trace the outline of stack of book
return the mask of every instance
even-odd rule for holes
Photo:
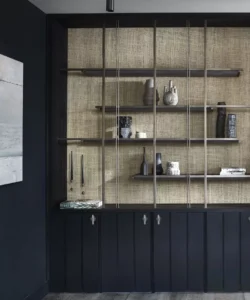
[[[225,176],[230,176],[245,175],[246,173],[246,169],[244,168],[221,168],[221,170],[220,175]]]

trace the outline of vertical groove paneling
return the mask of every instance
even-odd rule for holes
[[[94,224],[92,224],[91,219],[92,214],[89,213],[84,213],[82,219],[82,250],[83,262],[82,266],[83,268],[82,272],[83,288],[84,292],[95,293],[100,291],[100,275],[99,254],[99,220],[100,216],[97,214],[93,214],[95,216],[96,220]]]
[[[82,292],[82,255],[81,250],[82,252],[81,245],[82,235],[81,226],[81,218],[82,218],[80,214],[68,214],[66,220],[66,292]]]
[[[65,245],[66,218],[65,214],[57,211],[52,211],[50,218],[50,238],[53,239],[50,244],[50,278],[49,287],[51,292],[65,292],[65,271],[66,273],[65,264],[65,254],[66,250]]]
[[[117,214],[112,212],[108,213],[104,212],[106,213],[102,213],[101,224],[101,253],[102,275],[102,292],[109,292],[117,290],[117,281],[118,277],[117,268]]]
[[[134,220],[133,213],[120,213],[117,215],[118,221],[117,219],[118,233],[118,289],[115,291],[122,292],[131,292],[135,290],[135,279],[134,256]]]
[[[223,292],[238,292],[240,289],[240,214],[236,212],[225,212],[224,215],[224,288]]]
[[[188,213],[188,291],[204,291],[204,213]]]
[[[135,220],[135,265],[136,287],[136,292],[149,292],[152,290],[151,283],[151,222],[150,213],[138,213],[140,212],[134,214]],[[144,226],[143,219],[144,214],[147,218],[147,222]]]
[[[207,275],[207,292],[216,291],[223,291],[223,213],[215,212],[208,212],[207,215]]]
[[[187,291],[187,213],[178,212],[176,213],[171,213],[171,283],[172,291]]]
[[[250,221],[249,216],[250,218],[250,212],[244,212],[242,213],[241,214],[241,287],[242,291],[250,291]]]
[[[170,213],[166,212],[153,213],[154,218],[153,222],[154,226],[153,235],[153,246],[154,252],[153,250],[154,274],[154,290],[157,292],[170,291]],[[160,218],[160,224],[158,224],[157,218],[158,214]]]

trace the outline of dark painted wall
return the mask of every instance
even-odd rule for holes
[[[1,0],[0,19],[0,53],[20,61],[24,62],[24,108],[23,115],[24,119],[23,148],[24,153],[23,160],[23,182],[0,187],[0,300],[21,300],[39,290],[46,283],[46,165],[46,127],[45,122],[46,100],[46,55],[46,16],[26,0]]]

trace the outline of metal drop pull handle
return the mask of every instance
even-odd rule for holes
[[[90,219],[93,226],[95,225],[96,218],[93,214]]]
[[[147,216],[144,214],[142,220],[143,220],[143,224],[146,225],[148,220]]]
[[[156,218],[157,224],[158,225],[160,225],[161,221],[161,216],[158,214]]]

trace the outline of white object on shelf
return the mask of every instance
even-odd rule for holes
[[[167,162],[166,171],[166,175],[173,176],[178,176],[180,175],[179,162]]]

